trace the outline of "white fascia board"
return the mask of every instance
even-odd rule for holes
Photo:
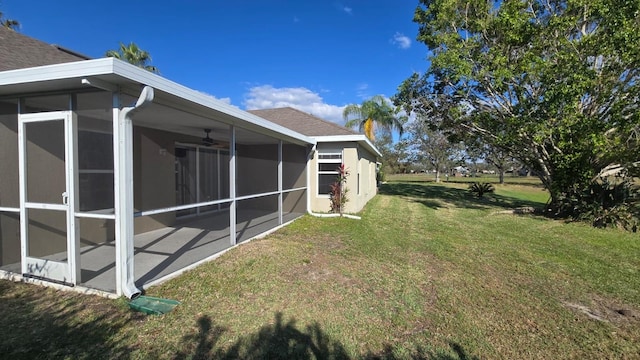
[[[77,77],[103,75],[113,73],[113,67],[112,62],[107,59],[98,59],[94,60],[89,60],[50,65],[28,68],[5,71],[0,73],[0,86],[22,84],[26,83],[67,79]]]
[[[382,155],[372,142],[364,135],[336,135],[332,136],[321,136],[311,137],[319,143],[340,142],[356,142],[362,145],[369,151],[376,155],[378,157],[382,157]]]
[[[7,85],[16,85],[28,83],[69,79],[105,75],[115,75],[123,78],[124,82],[128,81],[150,86],[157,90],[205,107],[228,115],[238,120],[232,124],[242,128],[248,126],[251,130],[262,129],[298,143],[309,144],[315,144],[315,140],[311,138],[247,112],[219,100],[209,95],[186,87],[143,69],[114,58],[100,58],[102,59],[87,60],[0,72],[0,86]]]

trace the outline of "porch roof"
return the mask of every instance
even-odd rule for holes
[[[178,126],[202,129],[207,127],[209,119],[301,145],[317,143],[314,139],[223,102],[204,93],[191,89],[135,66],[114,58],[95,59],[19,69],[0,72],[0,97],[16,96],[39,93],[73,91],[97,87],[110,90],[119,89],[123,92],[135,97],[139,94],[142,85],[154,87],[156,98],[155,102],[165,107],[192,115],[179,118],[162,116],[162,110],[144,117],[148,126],[157,125],[164,127]],[[88,80],[92,85],[87,84],[83,79]]]

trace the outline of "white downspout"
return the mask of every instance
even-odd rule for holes
[[[133,299],[141,295],[141,291],[135,285],[134,262],[134,215],[133,152],[133,133],[132,116],[154,100],[154,89],[148,86],[144,86],[136,103],[133,107],[125,107],[120,110],[118,121],[118,163],[120,167],[118,178],[120,189],[118,196],[116,209],[116,218],[121,222],[118,228],[119,248],[117,254],[119,259],[117,265],[121,268],[119,281],[122,293],[129,299]]]

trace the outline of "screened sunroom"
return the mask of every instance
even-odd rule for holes
[[[0,271],[6,277],[20,277],[66,286],[91,289],[132,297],[142,289],[205,261],[238,244],[286,224],[307,211],[307,164],[314,140],[116,59],[99,59],[0,72],[0,256]]]

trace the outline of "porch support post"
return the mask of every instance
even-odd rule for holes
[[[114,223],[115,231],[115,261],[116,283],[116,293],[118,296],[122,296],[122,290],[123,268],[121,265],[121,250],[122,246],[121,236],[122,232],[121,229],[123,225],[122,212],[120,208],[120,197],[121,188],[119,178],[120,180],[120,164],[119,157],[122,152],[119,148],[120,140],[119,114],[120,110],[119,92],[115,91],[112,94],[112,120],[113,134],[112,138],[113,142],[114,162],[114,209],[115,219]]]
[[[66,136],[66,153],[67,187],[69,203],[68,204],[69,208],[67,212],[68,220],[67,232],[68,254],[68,259],[71,275],[71,283],[77,284],[81,282],[80,224],[75,214],[79,207],[79,174],[78,170],[79,166],[78,157],[78,123],[76,111],[76,97],[72,94],[71,99],[72,104],[68,122],[65,126]]]
[[[20,212],[20,232],[21,254],[21,273],[24,274],[28,273],[27,265],[25,261],[28,253],[27,250],[29,238],[28,233],[28,211],[25,205],[26,200],[26,185],[28,181],[25,164],[26,150],[25,125],[20,121],[18,121],[18,142],[19,146],[18,151],[19,190]],[[18,98],[18,116],[22,113],[24,98]]]
[[[283,166],[282,162],[283,154],[283,141],[279,139],[278,146],[278,163],[277,167],[278,177],[278,220],[280,225],[283,224]]]
[[[236,193],[236,163],[237,159],[236,154],[236,135],[235,126],[231,125],[230,128],[230,138],[229,165],[229,192],[231,200],[230,209],[230,235],[230,245],[236,245],[237,241],[236,234],[236,223],[237,219],[236,212],[237,208]]]
[[[221,181],[220,172],[221,168],[220,161],[220,149],[216,149],[216,164],[217,188],[217,198],[215,199],[221,199]],[[217,206],[218,212],[221,208],[221,204],[218,204]]]
[[[315,155],[316,145],[306,147],[308,150],[306,168],[306,191],[307,197],[306,195],[307,205],[307,212],[311,214],[312,213],[311,202],[311,198],[316,195],[317,189],[311,187],[311,179],[312,173],[316,178],[316,182],[318,177],[317,172],[317,167],[314,168],[313,171],[311,170],[312,160]],[[317,183],[315,187],[319,186]]]

